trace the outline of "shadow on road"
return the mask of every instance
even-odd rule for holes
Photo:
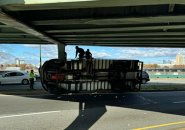
[[[0,84],[0,94],[11,95],[18,95],[22,96],[20,95],[24,96],[35,95],[45,94],[49,93],[45,91],[44,90],[42,87],[40,82],[36,82],[34,83],[34,87],[36,90],[34,91],[30,90],[30,86],[29,85],[15,84]]]
[[[84,100],[81,100],[79,103],[79,114],[76,118],[65,130],[77,130],[81,129],[83,130],[87,130],[94,124],[95,124],[96,121],[100,119],[103,114],[104,116],[104,112],[105,114],[107,110],[106,109],[105,104],[97,104],[96,108],[92,108],[92,104]]]
[[[79,113],[75,120],[64,130],[87,130],[93,126],[107,111],[106,106],[111,106],[125,108],[130,108],[138,110],[144,110],[163,113],[185,116],[185,105],[181,104],[173,105],[170,100],[169,102],[169,97],[172,98],[177,97],[178,94],[174,94],[177,92],[169,92],[163,93],[165,92],[155,93],[139,93],[135,92],[137,93],[132,93],[112,94],[86,94],[80,95],[82,94],[76,95],[65,95],[55,96],[53,95],[45,96],[46,99],[56,100],[67,101],[75,102],[79,102]],[[185,92],[180,92],[179,98],[185,97],[184,96]]]

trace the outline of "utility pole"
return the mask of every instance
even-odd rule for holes
[[[42,51],[41,48],[41,43],[40,46],[40,67],[41,69],[42,61],[41,56],[42,58],[41,51]]]

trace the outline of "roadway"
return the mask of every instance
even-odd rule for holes
[[[31,94],[22,94],[14,93],[10,95],[7,95],[6,91],[1,91],[0,98],[0,130],[63,130],[61,129],[70,130],[100,130],[128,130],[132,129],[143,130],[154,128],[164,130],[182,130],[185,126],[185,91],[157,92],[140,92],[117,94],[102,94],[80,95],[82,94],[74,95],[62,95],[56,96],[45,93],[41,93],[33,94],[37,91],[27,91]]]
[[[42,95],[30,96],[2,95],[0,97],[1,106],[0,109],[0,129],[5,130],[24,130],[28,129],[35,130],[35,129],[40,130],[59,130],[63,129],[70,130],[79,130],[77,129],[85,130],[90,129],[95,130],[100,129],[111,130],[115,129],[119,130],[128,129],[143,128],[147,126],[156,126],[161,125],[159,128],[163,130],[166,129],[179,129],[185,127],[185,120],[184,113],[185,103],[184,98],[185,92],[159,92],[157,93],[130,93],[118,95],[113,94],[111,95],[79,95],[71,96],[73,95],[60,96],[56,97],[52,95]],[[165,127],[164,127],[160,124],[170,125]],[[172,125],[171,123],[177,123]]]

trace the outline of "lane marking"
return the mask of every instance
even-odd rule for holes
[[[17,94],[13,93],[8,95],[4,94],[0,94],[0,96],[12,96],[13,97],[14,96],[19,97],[23,96],[27,97],[31,97],[35,96],[33,97],[42,96],[52,96],[52,94],[37,94],[33,95],[35,94],[31,95],[27,94],[26,96],[26,94],[20,95],[22,94],[18,95],[15,95]]]
[[[147,127],[132,129],[135,130],[144,130],[156,128],[168,126],[181,124],[185,124],[185,121],[180,121],[182,122],[175,122],[163,124],[158,125],[148,126]]]
[[[185,101],[178,101],[176,102],[172,102],[175,103],[185,103]]]
[[[11,96],[13,95],[8,95],[0,94],[0,96]]]
[[[40,112],[30,113],[20,114],[14,115],[0,116],[0,119],[8,118],[19,117],[25,116],[38,115],[45,114],[58,113],[62,111],[47,111],[45,112]]]

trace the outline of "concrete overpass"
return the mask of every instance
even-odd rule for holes
[[[11,43],[34,44],[58,44],[62,48],[66,45],[83,45],[106,46],[112,46],[157,47],[185,47],[185,0],[117,0],[38,0],[0,0],[0,43]]]

